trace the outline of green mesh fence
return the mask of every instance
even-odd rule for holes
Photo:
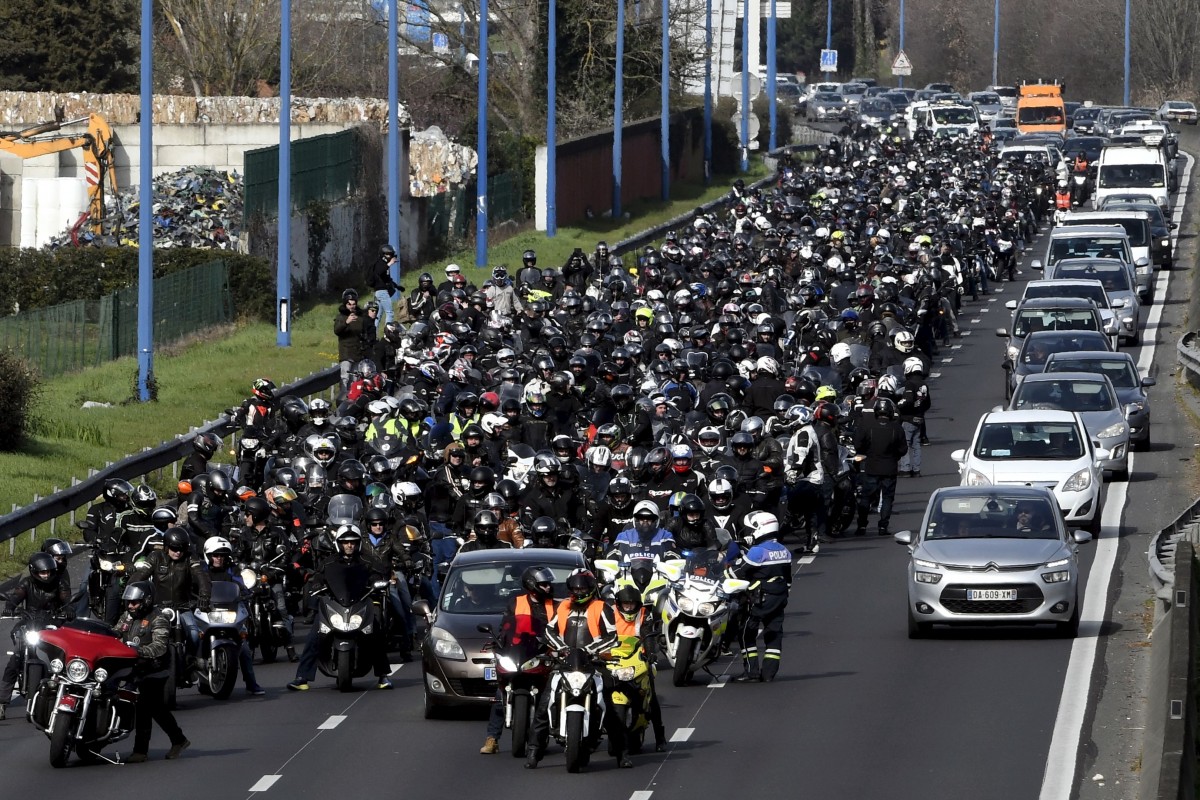
[[[468,223],[466,200],[467,194],[464,189],[459,188],[430,197],[426,199],[427,227],[431,242],[444,244],[453,239],[461,239],[465,237]]]
[[[293,208],[304,208],[311,202],[340,200],[354,193],[359,187],[363,155],[361,142],[353,129],[336,133],[296,140],[291,143],[291,199]],[[257,215],[275,215],[278,207],[278,166],[279,150],[278,145],[244,152],[244,214],[247,219]]]
[[[516,171],[489,176],[488,181],[488,218],[489,228],[510,220],[523,221],[525,217],[523,210],[523,192],[521,176]]]
[[[93,366],[123,356],[135,354],[137,341],[137,289],[135,285],[96,300],[81,300],[0,318],[0,348],[10,349],[32,364],[46,377]],[[218,260],[154,279],[154,343],[160,345],[176,341],[186,335],[233,320],[233,306],[226,262]]]

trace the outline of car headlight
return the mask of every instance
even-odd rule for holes
[[[1047,583],[1052,583],[1065,582],[1069,580],[1071,573],[1067,570],[1060,570],[1041,574],[1042,580]]]
[[[86,680],[91,671],[87,663],[80,659],[72,659],[66,665],[65,674],[68,680],[78,683]]]
[[[935,562],[914,558],[912,563],[916,566],[925,569],[938,569],[939,565]]]
[[[1127,424],[1123,421],[1111,425],[1099,432],[1098,437],[1102,439],[1127,435]]]
[[[466,656],[464,650],[454,637],[449,633],[439,628],[434,628],[432,634],[435,655],[439,657],[453,660],[466,661]]]
[[[1087,490],[1091,485],[1091,472],[1089,468],[1085,468],[1080,470],[1070,477],[1063,485],[1063,491],[1074,492]]]
[[[969,469],[966,474],[966,481],[964,485],[971,486],[987,486],[991,485],[991,481],[987,476],[975,469]]]
[[[930,584],[938,584],[942,578],[942,575],[938,573],[919,571],[914,571],[914,578],[916,582]]]
[[[1161,245],[1163,247],[1170,247],[1171,243],[1170,239],[1168,237],[1167,239],[1163,239]]]
[[[1068,566],[1070,563],[1070,559],[1064,558],[1049,562],[1043,565],[1043,568],[1048,569],[1055,569]]]

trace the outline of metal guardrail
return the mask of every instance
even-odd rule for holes
[[[105,482],[111,478],[134,479],[166,466],[185,457],[191,450],[191,440],[198,433],[209,431],[224,435],[235,429],[225,416],[218,420],[208,422],[202,427],[158,446],[130,456],[109,466],[75,485],[0,517],[0,542],[7,541],[83,506],[101,495]],[[309,376],[277,390],[279,396],[290,394],[305,397],[326,389],[339,381],[341,372],[337,366]]]
[[[1193,797],[1196,765],[1196,732],[1197,716],[1193,659],[1197,620],[1198,576],[1195,561],[1195,543],[1200,541],[1200,503],[1200,498],[1152,539],[1148,552],[1150,578],[1155,587],[1156,603],[1146,703],[1146,734],[1143,746],[1140,797],[1144,800],[1179,800]]]
[[[1194,388],[1200,389],[1200,339],[1200,332],[1192,331],[1183,335],[1177,343],[1177,355],[1179,364],[1183,367],[1185,377]]]

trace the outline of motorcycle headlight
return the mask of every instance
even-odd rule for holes
[[[620,667],[612,671],[613,676],[620,681],[630,681],[634,678],[636,670],[632,667]]]
[[[1091,472],[1089,468],[1085,468],[1080,470],[1070,477],[1063,485],[1063,490],[1072,492],[1083,491],[1087,489],[1091,486]]]
[[[432,637],[434,644],[434,651],[436,656],[453,660],[466,661],[466,656],[464,650],[454,637],[449,633],[439,628],[433,628]]]
[[[500,670],[507,672],[514,672],[518,671],[518,666],[514,659],[508,656],[502,655],[496,655],[495,657],[496,663]]]
[[[583,540],[577,537],[570,538],[568,545],[568,549],[574,552],[584,552],[584,544]]]
[[[704,602],[697,605],[696,612],[698,616],[707,617],[712,616],[716,610],[716,604],[711,602]]]
[[[965,485],[970,486],[986,486],[991,485],[990,479],[985,475],[977,470],[969,469],[967,472]]]
[[[66,665],[66,669],[65,673],[68,680],[78,683],[86,680],[91,671],[89,665],[81,659],[72,659]]]
[[[50,663],[50,672],[53,674],[57,674],[63,671],[64,665],[63,660],[55,658]]]
[[[24,633],[24,642],[30,647],[36,647],[40,640],[40,635],[38,631],[30,630],[26,630]]]
[[[1163,239],[1161,245],[1163,247],[1170,247],[1171,243],[1170,239],[1169,238],[1167,239]]]
[[[678,599],[677,604],[680,611],[686,614],[692,614],[694,610],[695,606],[694,602],[689,598],[680,596]]]
[[[102,682],[106,681],[109,676],[108,671],[102,668],[100,668],[95,671],[95,677],[98,682]]]
[[[238,612],[231,610],[217,609],[207,614],[210,623],[220,625],[234,624]]]
[[[1098,433],[1098,438],[1102,439],[1115,437],[1127,434],[1127,425],[1124,421],[1110,425]]]
[[[588,674],[583,672],[567,672],[564,676],[567,684],[574,694],[579,694],[590,681],[592,677]]]
[[[255,438],[242,438],[241,443],[244,450],[253,450],[258,448],[259,444],[259,440]]]

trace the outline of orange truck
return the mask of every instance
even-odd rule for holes
[[[1039,133],[1043,132],[1064,133],[1067,128],[1062,85],[1060,81],[1044,82],[1023,82],[1018,88],[1018,97],[1016,111],[1016,127],[1020,133]]]

